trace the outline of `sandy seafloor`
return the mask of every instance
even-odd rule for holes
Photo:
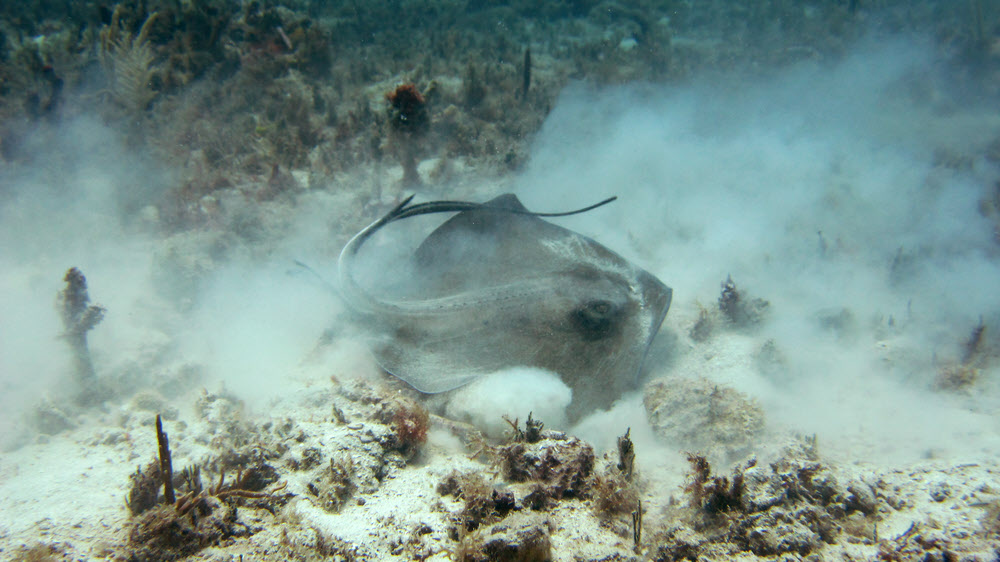
[[[196,179],[208,166],[203,149],[178,161],[163,161],[163,148],[136,147],[127,126],[83,113],[17,130],[34,157],[11,156],[0,208],[0,279],[3,454],[0,458],[0,558],[7,560],[980,560],[1000,558],[1000,262],[1000,115],[996,110],[996,73],[974,79],[950,67],[954,53],[920,34],[857,39],[831,59],[807,60],[750,77],[725,68],[662,85],[655,81],[620,84],[557,83],[544,49],[536,54],[536,80],[556,90],[541,125],[521,145],[514,170],[495,168],[504,146],[488,157],[449,154],[440,144],[418,157],[421,186],[402,186],[403,168],[391,156],[322,174],[315,158],[245,172],[203,194]],[[549,376],[509,371],[445,396],[424,396],[378,369],[342,302],[294,260],[306,261],[324,279],[336,279],[336,255],[349,236],[412,192],[420,199],[484,200],[513,191],[533,210],[565,210],[618,194],[615,205],[560,222],[605,244],[674,287],[674,300],[635,392],[573,424],[565,420],[566,389]],[[91,298],[108,312],[88,336],[101,391],[98,403],[79,404],[71,357],[54,304],[67,268],[77,266],[87,275]],[[169,436],[173,469],[199,465],[204,492],[197,507],[161,506],[133,515],[127,503],[134,475],[157,457],[156,414]],[[135,192],[173,183],[196,187],[175,195],[198,220],[176,229],[163,202],[147,202]],[[363,94],[376,114],[384,109],[384,92],[410,79],[403,71],[376,80]],[[539,443],[520,442],[502,415],[523,423],[530,412],[546,423]],[[396,253],[434,220],[372,242],[374,250]],[[635,446],[635,472],[627,479],[620,468],[617,440],[627,429]],[[741,295],[737,308],[721,306],[720,285],[731,275]],[[995,68],[1000,42],[988,32],[986,68]],[[440,80],[445,101],[462,98],[461,85]],[[614,56],[629,57],[635,43],[613,37]],[[296,186],[290,196],[265,195],[279,184]],[[431,125],[455,117],[440,104]],[[709,461],[711,473],[698,478],[697,459]],[[703,40],[677,36],[679,49]],[[289,97],[300,80],[290,73]],[[232,484],[252,472],[258,480]]]
[[[857,379],[890,374],[890,365],[908,363],[906,339],[899,336],[867,341],[879,363],[866,373],[803,395],[819,413],[840,404],[848,414],[822,423],[796,407],[772,420],[752,401],[767,335],[729,327],[716,311],[709,312],[716,327],[706,341],[690,338],[701,304],[680,297],[662,327],[670,340],[666,367],[653,367],[649,377],[677,390],[657,420],[666,438],[656,437],[638,396],[628,397],[610,413],[585,420],[578,428],[546,427],[586,436],[594,443],[596,460],[591,478],[614,478],[617,459],[613,438],[629,426],[637,446],[634,488],[641,501],[643,536],[635,548],[630,508],[602,512],[597,492],[591,490],[531,510],[526,499],[536,483],[505,481],[500,463],[481,452],[473,431],[434,414],[427,439],[413,458],[394,450],[384,411],[401,395],[423,400],[401,383],[377,372],[360,343],[345,335],[315,352],[315,341],[299,342],[282,368],[265,367],[253,382],[267,389],[240,388],[239,379],[212,380],[211,371],[174,354],[168,326],[183,323],[143,294],[131,304],[144,318],[105,341],[96,327],[91,343],[99,370],[116,372],[135,391],[97,407],[81,409],[53,398],[33,398],[31,422],[14,425],[19,442],[4,452],[0,466],[2,556],[16,560],[74,560],[129,559],[129,531],[136,521],[125,507],[130,475],[156,455],[154,415],[161,412],[171,441],[174,470],[236,450],[243,456],[235,465],[261,462],[276,468],[281,505],[269,508],[239,507],[235,521],[253,534],[223,538],[184,558],[190,560],[453,559],[461,554],[460,544],[482,545],[487,539],[473,531],[450,535],[465,501],[441,494],[437,486],[451,473],[479,473],[492,487],[514,493],[516,511],[486,521],[512,530],[544,528],[553,560],[711,559],[906,560],[993,560],[1000,545],[996,530],[1000,487],[995,406],[980,394],[995,392],[990,380],[974,382],[975,392],[908,387],[893,380],[867,388]],[[691,470],[683,455],[699,451],[709,455],[716,474],[729,475],[757,458],[755,501],[781,493],[769,487],[812,469],[797,496],[775,500],[772,507],[735,508],[716,519],[689,505]],[[337,509],[323,509],[332,491],[330,462],[350,458],[358,473]],[[711,396],[721,389],[742,388],[747,392],[714,409]],[[757,388],[766,398],[795,401],[795,397]],[[898,414],[914,425],[884,429]],[[94,296],[101,295],[100,274],[90,276]],[[25,265],[17,275],[40,275],[40,267]],[[322,305],[331,316],[341,312],[336,301]],[[269,345],[250,335],[238,345]],[[311,451],[319,456],[312,466],[302,464]],[[307,301],[323,298],[312,288]],[[996,370],[983,369],[981,376],[987,380]],[[939,425],[946,427],[940,434],[926,434]],[[502,529],[495,534],[517,545]],[[230,321],[246,321],[229,311]],[[238,328],[253,333],[253,323]],[[509,415],[525,416],[515,406]]]

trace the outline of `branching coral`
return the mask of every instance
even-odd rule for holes
[[[64,337],[69,344],[73,354],[77,381],[83,389],[78,399],[82,403],[90,403],[97,400],[96,377],[87,342],[87,333],[103,320],[106,309],[97,305],[91,305],[85,277],[78,268],[74,267],[67,271],[64,278],[67,287],[59,294],[58,305],[65,331]]]
[[[162,427],[161,415],[156,415],[156,426],[159,456],[159,460],[160,474],[163,482],[164,490],[164,496],[166,503],[174,503],[176,500],[172,479],[173,475],[172,466],[172,461],[169,446],[168,438]]]

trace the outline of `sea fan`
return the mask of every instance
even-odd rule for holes
[[[119,18],[119,10],[116,9],[109,26],[102,31],[99,57],[102,65],[110,78],[109,92],[115,102],[125,108],[128,113],[137,114],[145,111],[156,95],[151,83],[155,69],[155,53],[147,38],[151,27],[158,15],[155,11],[147,17],[138,34],[123,33]]]

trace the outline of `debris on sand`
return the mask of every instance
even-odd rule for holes
[[[649,421],[655,433],[671,444],[684,449],[705,451],[709,457],[727,461],[750,452],[762,434],[765,424],[764,412],[757,401],[734,389],[714,383],[704,378],[690,379],[676,377],[656,380],[646,386],[643,400]]]

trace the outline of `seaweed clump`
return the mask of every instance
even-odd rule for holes
[[[462,538],[451,559],[463,562],[546,562],[552,560],[552,552],[549,523],[536,515],[526,514],[516,514],[500,523],[481,529]]]
[[[453,523],[450,532],[453,540],[457,540],[466,532],[474,531],[483,525],[491,524],[503,519],[512,511],[517,509],[513,493],[509,491],[502,491],[487,483],[480,474],[475,472],[463,473],[453,471],[438,483],[436,490],[441,496],[451,496],[464,502],[462,509],[450,516]]]
[[[128,544],[129,559],[137,562],[172,561],[191,555],[206,547],[218,544],[224,539],[236,536],[250,536],[253,531],[244,525],[239,524],[235,505],[225,506],[216,499],[207,499],[189,507],[159,504],[136,522],[129,533]]]
[[[750,327],[758,324],[763,320],[766,310],[769,306],[769,302],[760,298],[750,298],[742,291],[738,289],[730,275],[721,285],[721,292],[718,301],[719,309],[731,325],[738,327]]]
[[[632,518],[632,530],[634,541],[638,546],[641,530],[641,515],[642,511],[637,480],[634,476],[635,449],[630,437],[630,427],[624,435],[618,437],[617,462],[610,460],[611,454],[606,455],[603,467],[593,478],[592,493],[594,509],[605,526],[614,526],[616,517],[627,514]],[[627,534],[628,530],[620,526],[614,530],[622,535]]]
[[[635,483],[625,479],[622,474],[610,470],[600,475],[595,476],[592,487],[593,505],[595,512],[606,526],[611,526],[612,520],[619,516],[641,513],[639,490]],[[622,530],[622,534],[628,530]]]
[[[459,543],[451,558],[456,560],[481,562],[498,560],[521,561],[543,561],[552,559],[550,536],[551,525],[543,512],[558,500],[595,498],[595,507],[610,526],[615,515],[632,512],[633,529],[629,530],[638,543],[641,513],[636,487],[625,478],[625,471],[630,471],[634,453],[626,432],[620,447],[619,466],[608,460],[602,463],[602,475],[596,474],[594,452],[589,444],[558,432],[542,430],[543,424],[531,415],[523,431],[517,421],[507,420],[514,430],[507,444],[496,446],[485,445],[484,449],[493,460],[501,478],[512,486],[500,488],[487,483],[479,473],[452,473],[439,482],[438,493],[464,500],[463,508],[451,515],[450,537]],[[519,506],[514,493],[525,493]]]
[[[125,503],[134,519],[130,524],[126,549],[127,559],[135,562],[172,561],[191,555],[206,547],[219,544],[226,539],[251,535],[259,530],[242,522],[238,516],[237,507],[251,501],[250,507],[263,508],[274,514],[275,506],[284,505],[291,495],[278,493],[284,488],[283,483],[269,493],[262,490],[278,479],[263,466],[238,471],[236,478],[227,484],[224,471],[220,473],[218,483],[207,488],[202,487],[199,467],[188,468],[175,476],[172,470],[172,459],[166,434],[163,429],[161,418],[157,416],[158,459],[132,475],[132,486]],[[162,500],[158,492],[162,484]]]
[[[873,540],[872,532],[877,520],[878,500],[871,486],[855,478],[841,484],[829,468],[813,459],[815,442],[808,442],[786,450],[786,455],[767,466],[760,466],[754,458],[736,465],[729,476],[713,474],[708,460],[700,454],[688,454],[691,471],[685,492],[688,496],[687,514],[682,524],[668,529],[657,537],[658,547],[654,560],[665,561],[694,560],[710,554],[735,557],[748,552],[757,556],[810,555],[828,544],[835,544],[842,534],[852,535],[852,540]]]
[[[962,353],[960,361],[956,363],[948,363],[941,367],[934,385],[940,389],[956,391],[968,389],[978,381],[980,369],[986,364],[987,353],[986,336],[986,327],[981,317],[979,322],[972,330],[962,347]]]
[[[66,559],[66,553],[56,545],[52,544],[38,543],[31,546],[23,545],[12,552],[13,556],[11,562],[59,562]]]
[[[770,303],[763,299],[750,297],[742,290],[738,288],[730,275],[721,284],[721,291],[717,301],[717,307],[713,309],[696,302],[699,315],[687,333],[694,342],[705,342],[711,337],[720,323],[731,328],[744,329],[751,328],[761,323],[764,319]]]
[[[130,476],[131,486],[125,500],[126,506],[133,516],[143,513],[156,506],[160,499],[159,490],[162,483],[162,477],[160,473],[160,465],[158,460],[152,462],[144,468],[139,468]]]
[[[590,445],[576,438],[554,431],[542,431],[543,423],[530,415],[526,428],[522,430],[517,420],[506,420],[514,430],[506,444],[496,445],[482,443],[482,447],[473,457],[485,452],[502,480],[513,485],[508,488],[498,488],[486,482],[478,473],[464,474],[452,472],[439,483],[437,490],[443,496],[449,495],[464,501],[463,508],[450,516],[454,524],[450,533],[453,540],[460,540],[465,533],[506,520],[509,514],[528,508],[532,511],[545,511],[556,501],[564,499],[581,499],[594,497],[599,479],[595,477],[595,455]],[[522,494],[520,506],[515,497],[515,492]]]
[[[696,342],[702,342],[708,340],[712,333],[714,327],[714,323],[710,311],[699,303],[696,303],[699,310],[698,317],[696,321],[689,331],[689,337]]]
[[[745,489],[743,472],[739,471],[735,472],[731,482],[726,476],[711,476],[711,465],[704,456],[688,453],[687,459],[691,466],[691,481],[685,489],[690,495],[690,506],[702,510],[711,515],[742,508],[742,500]],[[757,463],[754,459],[745,468],[750,468]]]
[[[417,88],[415,84],[409,83],[400,85],[394,90],[386,94],[386,100],[389,104],[388,111],[389,122],[395,147],[399,155],[403,169],[403,185],[419,185],[421,182],[417,168],[417,154],[418,150],[417,141],[427,133],[429,121],[425,98]]]
[[[554,436],[543,439],[535,443],[516,442],[497,448],[496,453],[501,475],[504,479],[511,482],[531,482],[536,485],[535,492],[551,499],[574,498],[589,497],[590,478],[594,471],[595,459],[593,448],[588,444],[576,438],[559,435],[559,440]]]
[[[529,412],[529,415],[525,423],[525,430],[520,429],[519,419],[510,420],[507,416],[502,417],[511,427],[513,432],[511,438],[515,442],[525,442],[533,444],[538,442],[543,439],[544,421],[533,419],[533,412]]]
[[[409,459],[416,455],[427,440],[427,434],[429,427],[429,414],[426,408],[414,400],[398,399],[390,424],[395,433],[396,441],[394,449],[402,453],[405,458]]]
[[[307,484],[307,489],[309,493],[318,499],[320,507],[331,513],[338,513],[357,490],[357,485],[352,477],[355,471],[352,459],[347,456],[341,460],[331,458],[328,469],[323,472],[318,479]]]
[[[396,396],[388,400],[383,400],[378,403],[379,409],[374,416],[376,420],[389,426],[392,432],[383,438],[381,444],[386,451],[393,451],[399,453],[405,461],[413,460],[427,441],[427,435],[430,420],[429,413],[425,407],[415,400],[404,396]]]

